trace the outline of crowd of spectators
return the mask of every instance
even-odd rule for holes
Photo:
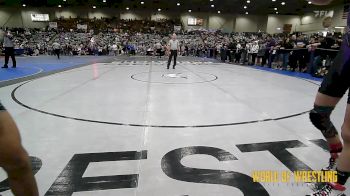
[[[86,25],[88,28],[88,30],[92,30],[96,33],[103,32],[133,33],[136,32],[150,34],[156,33],[157,34],[166,34],[176,26],[181,26],[180,20],[161,19],[155,20],[135,20],[127,19],[107,18],[95,19],[97,18],[91,19],[81,19],[71,18],[69,19],[58,19],[54,21],[57,22],[57,29],[60,31],[68,31],[76,29],[78,25]]]
[[[180,55],[213,58],[226,62],[240,64],[264,66],[271,68],[294,71],[307,72],[314,76],[323,76],[332,62],[341,44],[341,34],[329,34],[326,36],[316,34],[306,36],[302,34],[294,34],[290,35],[284,34],[270,35],[262,32],[252,33],[223,33],[219,31],[215,32],[203,30],[197,30],[195,31],[184,31],[178,32],[178,38],[180,42]],[[156,55],[155,48],[161,46],[162,55],[164,55],[166,50],[166,46],[174,29],[174,25],[178,25],[178,22],[169,20],[152,21],[107,19],[99,20],[67,19],[65,20],[58,20],[58,29],[13,29],[11,30],[14,35],[15,48],[23,50],[25,55],[53,54],[52,42],[59,43],[62,52],[65,55]],[[90,29],[80,30],[73,30],[76,25],[81,23],[91,25]]]
[[[213,55],[220,49],[220,57],[222,61],[226,61],[243,64],[265,66],[269,68],[273,68],[283,70],[297,71],[311,74],[312,76],[321,77],[325,75],[329,67],[332,63],[341,45],[342,39],[342,34],[329,34],[326,36],[315,34],[306,36],[302,34],[296,34],[288,35],[284,34],[274,35],[275,36],[262,33],[248,33],[244,34],[232,34],[228,37],[216,36],[210,36],[210,37],[218,40],[216,41],[209,40],[209,48],[214,48]],[[229,41],[219,41],[222,40],[226,40],[229,39]]]

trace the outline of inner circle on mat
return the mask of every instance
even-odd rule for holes
[[[176,70],[166,70],[160,67],[153,67],[151,73],[149,67],[132,67],[125,66],[115,67],[107,67],[101,64],[95,64],[90,67],[86,67],[64,72],[30,81],[19,86],[14,90],[12,96],[15,101],[26,108],[52,116],[90,122],[142,127],[165,127],[170,128],[193,127],[205,127],[226,126],[282,119],[304,113],[310,110],[310,105],[314,100],[314,94],[317,90],[318,86],[297,78],[243,67],[223,64],[203,66],[197,66],[190,64]],[[200,84],[202,85],[190,84],[186,85],[180,84],[169,85],[165,84],[153,84],[154,79],[184,82],[190,80],[198,82],[214,79],[213,74],[221,79]],[[129,77],[141,73],[146,73],[150,82],[135,82]]]
[[[150,83],[171,84],[187,84],[202,83],[214,81],[218,79],[218,77],[212,74],[205,73],[185,72],[177,71],[174,71],[170,72],[145,72],[132,75],[131,78],[137,81]]]

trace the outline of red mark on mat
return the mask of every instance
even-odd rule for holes
[[[93,75],[94,79],[97,79],[99,76],[98,68],[97,64],[93,64]]]

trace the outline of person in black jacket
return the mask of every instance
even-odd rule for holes
[[[235,53],[235,43],[234,42],[230,42],[228,47],[229,53],[229,61],[231,62],[235,61],[232,59],[234,59]]]
[[[289,39],[291,38],[285,38],[283,41],[282,46],[281,44],[280,52],[282,55],[282,68],[283,70],[287,70],[289,56],[291,52],[291,49],[295,48],[294,47],[293,42]]]

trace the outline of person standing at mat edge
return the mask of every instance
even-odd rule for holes
[[[52,46],[54,50],[54,52],[57,56],[59,60],[60,58],[60,53],[61,45],[57,42],[59,41],[55,41]]]
[[[13,66],[11,67],[16,68],[16,61],[15,57],[14,50],[13,36],[9,30],[8,32],[4,34],[3,43],[3,44],[5,51],[5,63],[3,67],[1,68],[8,68],[9,58],[10,57],[11,57],[13,65]]]
[[[179,41],[177,40],[175,32],[172,36],[172,38],[169,42],[168,46],[168,50],[170,50],[169,58],[167,66],[167,69],[171,68],[170,67],[171,62],[173,57],[174,57],[174,61],[173,68],[174,70],[176,66],[176,61],[178,53],[178,51],[180,51]]]
[[[15,196],[39,196],[38,190],[35,179],[33,174],[29,156],[23,147],[21,141],[19,131],[14,121],[0,101],[0,166],[5,170],[8,175],[8,179],[10,188]]]
[[[329,166],[322,170],[337,170],[337,183],[329,183],[309,195],[312,196],[343,196],[346,189],[345,185],[350,175],[350,93],[348,97],[346,112],[343,124],[341,128],[341,135],[343,142],[340,139],[339,134],[330,117],[335,107],[350,87],[350,41],[349,43],[350,35],[350,14],[348,14],[347,23],[347,29],[342,44],[341,48],[328,73],[325,77],[317,94],[313,109],[310,113],[310,119],[314,126],[319,129],[327,141],[330,152]],[[325,5],[331,2],[333,0],[310,0],[312,3],[320,5]]]

